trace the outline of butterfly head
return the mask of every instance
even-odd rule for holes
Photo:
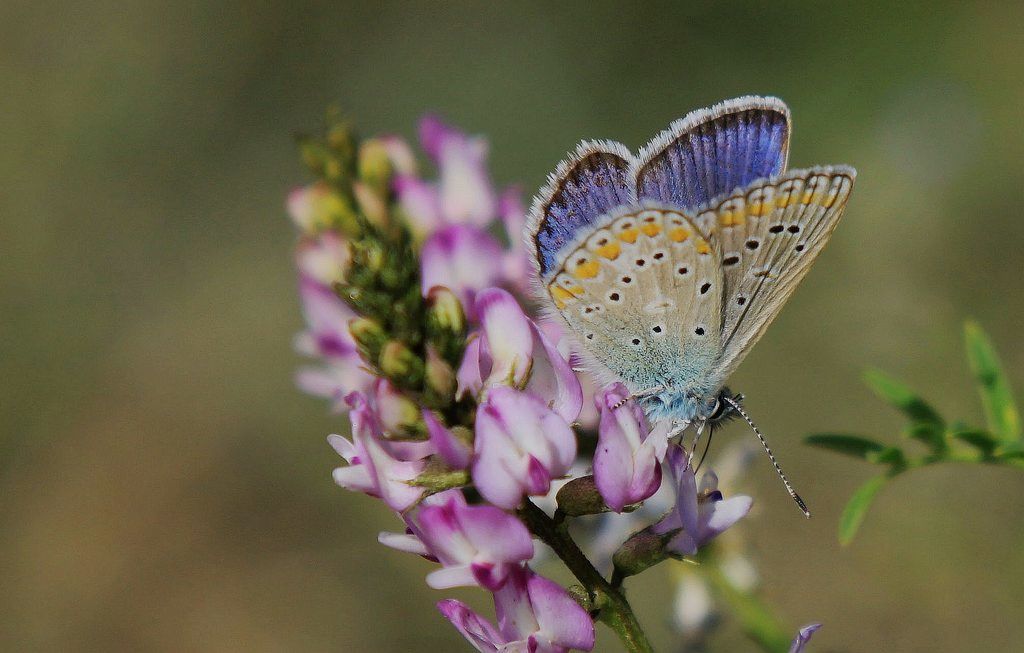
[[[739,416],[736,407],[742,400],[743,395],[738,393],[734,394],[728,387],[723,387],[718,393],[709,397],[703,402],[702,411],[698,414],[697,419],[703,422],[705,426],[714,429]]]

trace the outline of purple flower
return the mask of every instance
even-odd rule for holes
[[[311,280],[321,285],[327,290],[332,290],[335,283],[343,281],[345,271],[349,264],[351,256],[348,244],[343,237],[333,231],[324,231],[315,237],[306,238],[299,244],[296,254],[296,264],[302,278]]]
[[[419,129],[421,145],[438,167],[440,175],[439,192],[441,212],[446,222],[469,224],[484,227],[497,217],[497,200],[487,168],[487,144],[484,139],[471,137],[447,125],[435,116],[426,116],[421,120]]]
[[[473,481],[482,496],[491,503],[504,509],[514,509],[520,504],[524,495],[543,495],[548,493],[552,479],[565,474],[573,463],[576,453],[576,437],[569,425],[542,400],[531,393],[518,391],[508,387],[496,387],[489,392],[484,403],[478,408],[475,427],[475,458],[472,468]]]
[[[789,650],[789,653],[801,653],[813,634],[821,627],[821,623],[814,623],[800,629],[796,637],[793,641]]]
[[[717,478],[711,471],[703,475],[699,493],[695,476],[688,463],[688,455],[680,446],[672,446],[668,448],[667,460],[677,491],[675,507],[652,529],[656,533],[663,534],[676,529],[683,529],[667,544],[669,550],[680,555],[693,555],[704,545],[729,528],[748,513],[753,503],[750,497],[741,495],[725,500],[717,488]]]
[[[393,510],[402,511],[413,505],[422,496],[424,489],[408,484],[425,470],[426,464],[425,458],[434,452],[430,442],[391,442],[383,439],[383,426],[377,413],[366,397],[359,393],[353,393],[346,399],[351,407],[352,441],[333,433],[328,438],[328,442],[348,464],[333,471],[333,478],[339,486],[380,498]]]
[[[459,395],[469,392],[475,395],[495,386],[511,386],[529,391],[549,400],[549,404],[566,422],[571,423],[579,416],[583,401],[582,386],[568,363],[555,346],[525,313],[511,294],[499,288],[488,288],[478,294],[475,307],[481,328],[468,345],[458,372]]]
[[[500,589],[518,564],[532,558],[534,551],[532,539],[526,527],[516,518],[495,507],[484,505],[468,506],[461,491],[446,492],[443,502],[421,506],[414,520],[418,528],[414,530],[427,549],[444,567],[428,575],[427,584],[436,589],[478,584],[491,591]]]
[[[467,225],[454,225],[445,227],[431,235],[424,244],[421,253],[421,286],[425,297],[434,286],[445,286],[458,296],[464,307],[472,309],[477,292],[501,281],[503,272],[502,267],[504,253],[495,239],[480,228]]]
[[[653,495],[660,487],[662,475],[660,461],[665,455],[667,445],[666,432],[660,429],[652,432],[641,408],[631,399],[628,390],[621,384],[617,383],[594,400],[600,411],[598,444],[594,456],[594,476],[597,487],[607,506],[616,512],[621,512],[625,506],[644,500]]]
[[[460,439],[449,429],[444,426],[431,411],[423,408],[422,417],[427,429],[430,441],[436,450],[438,456],[450,469],[457,470],[467,469],[471,461],[472,451],[470,445]]]
[[[401,208],[414,232],[418,234],[429,234],[439,228],[443,222],[438,195],[434,185],[411,174],[400,174],[395,177],[392,184]]]
[[[352,392],[365,390],[373,381],[373,377],[362,368],[362,363],[348,329],[348,323],[354,316],[350,309],[328,288],[310,277],[304,277],[300,282],[300,297],[308,328],[297,336],[295,346],[300,353],[319,360],[325,365],[318,367],[306,367],[299,370],[296,377],[296,384],[304,391],[313,395],[333,399],[338,408],[344,408],[343,398]]]
[[[286,201],[286,209],[293,222],[304,232],[312,234],[323,222],[325,204],[329,201],[330,191],[326,184],[318,182],[305,186],[297,187],[290,192]]]
[[[495,608],[498,624],[497,628],[460,601],[448,599],[438,603],[438,608],[476,649],[483,653],[513,652],[532,653],[565,653],[573,649],[588,651],[593,648],[595,640],[593,624],[588,614],[558,585],[524,567],[517,567],[503,588],[494,594]]]

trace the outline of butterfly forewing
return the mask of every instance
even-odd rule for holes
[[[671,384],[685,368],[691,378],[705,374],[719,357],[722,314],[720,310],[723,290],[719,252],[682,212],[654,209],[636,209],[609,216],[578,248],[567,255],[545,290],[590,356],[637,392]]]
[[[724,382],[775,317],[820,253],[841,217],[854,182],[855,172],[846,167],[793,170],[774,180],[757,182],[735,193],[709,210],[700,213],[696,219],[698,226],[707,233],[711,233],[722,253],[721,261],[724,281],[722,355],[713,373],[717,380]]]

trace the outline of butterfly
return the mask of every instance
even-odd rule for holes
[[[732,393],[724,384],[768,327],[821,252],[843,214],[857,174],[853,168],[840,165],[787,170],[791,115],[785,103],[774,97],[745,96],[690,113],[670,125],[634,155],[622,143],[584,140],[552,173],[532,204],[524,236],[535,263],[535,278],[542,304],[566,323],[589,369],[603,382],[621,381],[653,422],[670,421],[676,434],[693,424],[697,433],[739,414],[753,427],[794,499],[810,515],[790,485],[760,433],[741,405],[742,395]]]

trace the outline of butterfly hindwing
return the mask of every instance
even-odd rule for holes
[[[625,382],[634,393],[665,385],[682,376],[701,377],[720,356],[722,281],[718,250],[682,212],[656,209],[636,209],[609,216],[578,248],[570,253],[545,290],[591,358]]]
[[[674,123],[642,149],[634,164],[633,174],[639,201],[651,200],[692,210],[757,179],[777,175],[785,169],[789,146],[789,111],[785,104],[776,98],[747,96],[727,101],[709,108],[693,112]]]
[[[762,180],[738,191],[697,216],[694,222],[706,233],[710,231],[720,250],[724,282],[722,356],[713,373],[717,380],[724,382],[769,325],[805,275],[836,227],[845,207],[855,179],[853,168],[838,166],[793,171],[772,180]]]
[[[535,253],[537,266],[542,280],[549,278],[564,259],[567,250],[578,243],[584,234],[593,231],[595,221],[606,216],[615,208],[630,202],[633,194],[632,183],[629,179],[629,169],[632,156],[624,146],[613,142],[582,142],[570,157],[559,165],[533,203],[526,232],[528,249]]]

